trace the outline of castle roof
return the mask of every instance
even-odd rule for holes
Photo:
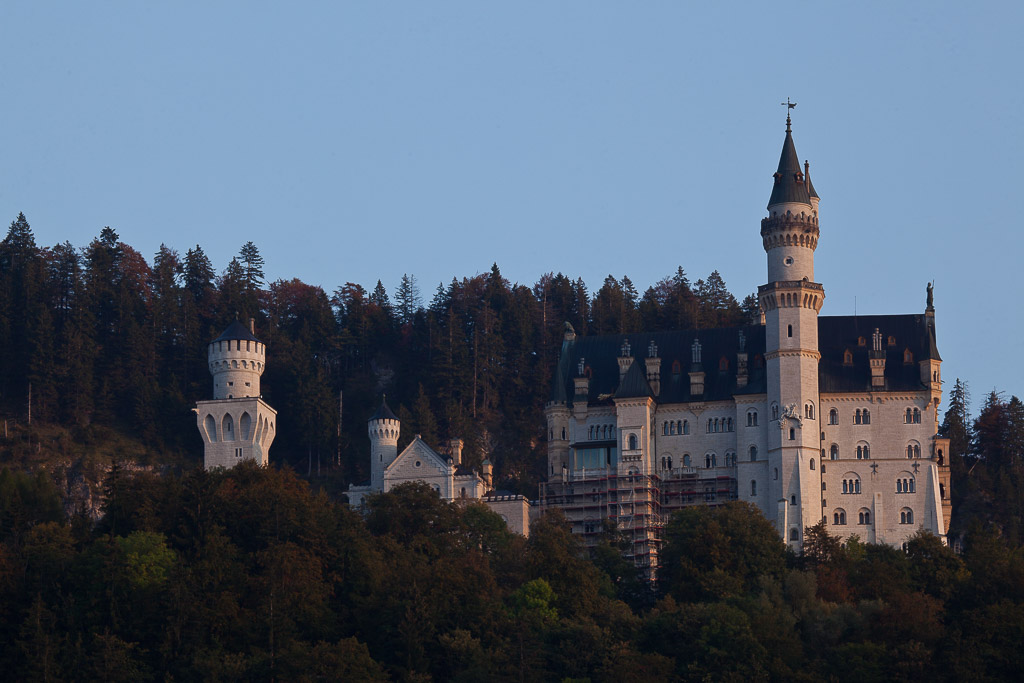
[[[367,421],[371,421],[384,419],[389,420],[399,420],[399,419],[388,406],[386,402],[386,397],[382,399],[382,403],[375,413]]]
[[[765,362],[765,327],[758,324],[738,327],[581,337],[564,344],[552,388],[552,396],[572,397],[575,371],[581,357],[585,361],[585,372],[590,377],[587,401],[592,404],[608,403],[616,397],[644,395],[643,384],[648,386],[643,351],[651,340],[657,345],[660,359],[660,392],[654,399],[659,403],[729,400],[738,395],[767,393]],[[820,316],[818,321],[820,361],[819,366],[819,390],[824,393],[872,391],[869,357],[870,339],[876,327],[881,331],[886,359],[884,374],[887,391],[914,391],[923,389],[918,362],[927,359],[939,360],[933,332],[923,314],[862,316]],[[690,393],[691,345],[695,336],[700,338],[705,371],[704,394],[694,397]],[[618,361],[624,337],[635,351],[633,366],[620,383]],[[747,384],[740,387],[736,381],[742,333],[744,351],[747,355]],[[851,351],[851,363],[846,363],[846,351]],[[907,350],[911,358],[905,360]]]
[[[808,183],[804,181],[804,176],[795,147],[787,118],[787,131],[777,171],[774,175],[775,183],[768,203],[768,207],[778,204],[793,202],[810,204],[810,195],[808,189]]]
[[[231,340],[244,340],[262,343],[252,332],[249,327],[237,320],[229,325],[212,343]]]
[[[641,368],[642,363],[635,359],[631,366],[623,377],[615,394],[615,398],[634,398],[653,397],[654,395],[651,387],[646,377],[646,370]]]

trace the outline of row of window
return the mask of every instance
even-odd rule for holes
[[[690,433],[687,419],[679,421],[666,421],[663,425],[663,435],[686,435]],[[733,431],[732,418],[708,419],[707,433]],[[871,423],[870,409],[857,409],[853,414],[853,424],[858,425],[867,425]],[[907,408],[905,415],[905,424],[921,424],[921,413],[919,408]],[[748,410],[746,424],[749,428],[758,426],[758,414],[756,410]],[[804,419],[815,419],[814,403],[808,402],[804,407]],[[829,413],[828,425],[839,425],[839,414],[837,409],[833,408]],[[772,404],[771,409],[773,421],[779,419],[779,404]]]
[[[681,421],[664,422],[663,429],[664,435],[688,435],[690,431],[689,425],[687,420],[679,420]]]
[[[858,476],[851,473],[847,478],[842,479],[842,494],[861,494],[861,482]],[[911,476],[905,476],[896,479],[896,493],[900,494],[905,493],[915,493],[915,479]],[[825,482],[822,482],[822,490],[826,489]]]
[[[864,442],[862,442],[855,447],[855,455],[858,460],[870,459],[870,445]],[[915,442],[910,442],[906,448],[906,454],[908,459],[921,458],[921,448],[919,444]],[[839,460],[839,446],[836,444],[831,444],[828,455],[831,460]],[[825,459],[825,451],[823,448],[821,454]]]
[[[589,440],[594,440],[601,439],[606,440],[615,438],[615,425],[591,425],[588,429],[588,436]]]
[[[718,467],[717,454],[710,452],[705,455],[705,468]],[[672,455],[662,456],[660,462],[662,470],[672,470],[674,461]],[[730,451],[725,453],[724,466],[729,467],[735,466],[737,459],[734,452]],[[684,454],[682,458],[682,467],[692,467],[692,462],[690,454]],[[754,449],[754,454],[756,457],[756,449]]]
[[[907,525],[914,523],[914,517],[912,509],[903,507],[900,511],[900,524]],[[847,524],[847,518],[845,510],[838,508],[833,512],[833,525],[839,526]],[[871,513],[867,508],[862,508],[858,513],[858,525],[871,525]]]

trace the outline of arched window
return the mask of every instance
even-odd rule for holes
[[[794,494],[795,495],[791,495],[791,499],[790,503],[792,507],[797,505],[796,495]]]
[[[566,439],[566,429],[563,427],[561,430],[561,439],[564,440]]]
[[[756,461],[757,457],[757,448],[754,444],[749,447],[749,458],[751,462]]]
[[[669,424],[667,421],[664,423],[663,430],[663,435],[669,435]]]
[[[682,434],[687,435],[690,433],[689,428],[688,422],[689,421],[685,420],[682,423]]]
[[[870,451],[869,446],[866,442],[862,442],[856,446],[856,455],[857,459],[870,459]]]
[[[672,436],[676,434],[676,425],[673,421],[670,426],[668,425],[667,425],[669,432]]]
[[[921,424],[921,413],[918,408],[914,408],[913,415],[913,423],[917,424]]]
[[[733,418],[732,419],[731,417],[727,419],[727,430],[728,432],[732,432],[734,431]]]
[[[839,421],[838,415],[838,411],[834,408],[829,411],[829,419],[828,423],[831,425],[838,425]]]
[[[771,410],[772,420],[777,420],[779,417],[779,408],[777,403],[772,403]]]
[[[465,487],[461,487],[460,496],[462,499],[466,498],[466,491]]]
[[[832,444],[830,448],[830,454],[829,456],[831,460],[837,460],[839,457],[839,449],[837,444]]]
[[[858,524],[863,525],[869,525],[871,522],[871,515],[870,511],[866,508],[862,508],[858,514]]]
[[[713,422],[711,418],[709,418],[707,422],[707,426],[706,431],[708,433],[712,433],[713,429],[712,428]]]
[[[843,494],[859,494],[861,491],[860,480],[858,476],[852,472],[848,472],[844,477],[842,481],[842,490]]]
[[[797,528],[791,528],[790,531],[790,541],[794,541],[794,542],[799,540],[799,533]]]
[[[750,495],[752,496],[756,496],[757,494],[757,484],[756,480],[751,480],[750,485]]]
[[[711,468],[711,456],[710,454],[706,454],[705,459],[705,464],[706,468]]]
[[[810,464],[810,470],[814,471],[815,469],[815,461],[812,457],[810,460],[809,466]]]
[[[814,407],[813,403],[809,402],[805,405],[805,419],[814,419]]]
[[[865,409],[864,408],[863,415],[863,424],[868,425],[866,424],[870,424],[870,414],[869,410]]]
[[[788,325],[788,337],[790,337],[790,339],[793,335],[793,329],[792,325]]]
[[[747,426],[750,427],[758,426],[758,415],[756,410],[750,410],[747,414]]]
[[[905,423],[908,424],[912,423],[913,419],[912,409],[909,406],[906,410],[905,415]]]
[[[904,354],[904,363],[908,364],[913,363],[913,353],[909,349],[905,349]]]
[[[857,409],[854,414],[854,424],[858,425],[862,424],[862,411],[859,409]]]
[[[638,446],[638,440],[636,434],[630,434],[628,440],[629,450],[637,450]]]
[[[838,509],[834,511],[834,525],[846,525],[846,514],[844,509]]]
[[[683,459],[683,466],[686,467],[690,467],[691,465],[691,458],[689,454],[684,454]]]
[[[844,351],[843,361],[844,365],[853,365],[853,354],[849,349]]]
[[[789,440],[791,440],[791,441],[795,440],[795,428],[790,428],[789,433]]]
[[[673,463],[672,456],[666,456],[666,461],[667,465],[665,469],[671,470],[673,465]]]
[[[900,523],[908,525],[913,523],[913,511],[909,508],[903,508],[900,512]]]
[[[773,476],[774,480],[778,480],[778,468],[774,468]]]

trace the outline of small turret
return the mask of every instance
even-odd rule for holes
[[[368,432],[371,443],[371,490],[376,491],[383,490],[384,481],[383,477],[384,471],[395,459],[398,455],[397,444],[400,432],[400,421],[387,405],[386,397],[382,400],[381,407],[368,419]]]

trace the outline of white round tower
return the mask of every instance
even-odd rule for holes
[[[260,397],[260,379],[265,367],[266,346],[253,334],[253,320],[248,327],[236,320],[216,339],[209,344],[208,351],[208,359],[209,369],[214,379],[214,400],[234,398]]]
[[[397,447],[400,431],[400,421],[387,405],[385,399],[378,410],[368,419],[368,432],[371,444],[371,491],[382,491],[384,487],[384,481],[383,477],[385,468],[393,462],[399,453]]]
[[[816,523],[822,517],[820,470],[814,466],[819,453],[819,379],[818,318],[825,296],[823,285],[814,281],[814,253],[819,239],[818,197],[807,175],[809,167],[801,168],[791,133],[791,121],[787,115],[786,137],[767,208],[769,215],[761,221],[761,236],[767,257],[768,282],[758,288],[759,302],[765,321],[767,391],[772,423],[768,433],[768,458],[772,478],[766,483],[770,501],[777,503],[776,522],[783,540],[796,550],[801,547],[804,529]]]

